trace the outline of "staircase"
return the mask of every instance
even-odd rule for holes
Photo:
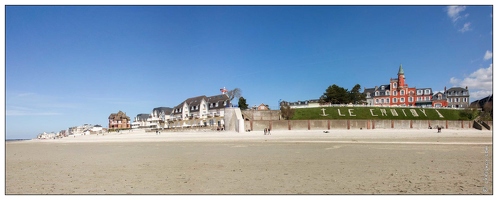
[[[473,128],[480,130],[486,129],[487,130],[491,130],[491,127],[485,122],[480,119],[480,117],[478,117],[474,120],[473,124]]]

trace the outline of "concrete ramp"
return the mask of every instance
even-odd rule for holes
[[[242,117],[241,110],[238,108],[225,108],[225,116],[224,114],[225,127],[227,131],[235,131],[241,133],[245,132],[244,127],[244,120]]]

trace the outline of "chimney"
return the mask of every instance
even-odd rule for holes
[[[466,86],[465,89],[468,90],[468,86]]]
[[[444,93],[446,93],[446,89],[447,90],[445,85],[444,89]]]

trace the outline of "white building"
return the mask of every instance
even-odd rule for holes
[[[230,106],[230,102],[229,98],[227,94],[223,93],[223,94],[208,97],[204,95],[196,97],[189,98],[184,101],[175,107],[173,109],[170,116],[169,123],[171,128],[185,127],[208,126],[218,126],[220,127],[224,125],[224,108]]]

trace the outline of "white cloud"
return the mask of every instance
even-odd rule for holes
[[[453,22],[455,22],[459,19],[463,17],[460,16],[460,12],[464,11],[466,8],[466,6],[448,6],[447,8],[447,12],[448,16],[452,19]],[[469,15],[467,14],[464,16],[466,17]]]
[[[487,50],[484,56],[484,60],[488,60],[492,58],[492,51],[491,53],[488,49],[488,52]]]
[[[459,31],[463,33],[464,32],[470,31],[472,29],[470,27],[471,23],[469,22],[465,23],[464,25]]]
[[[468,87],[469,91],[470,91],[471,99],[481,99],[491,94],[492,94],[492,85],[493,73],[492,64],[487,68],[481,68],[471,74],[463,79],[463,80],[453,77],[450,79],[450,83],[458,87]]]

